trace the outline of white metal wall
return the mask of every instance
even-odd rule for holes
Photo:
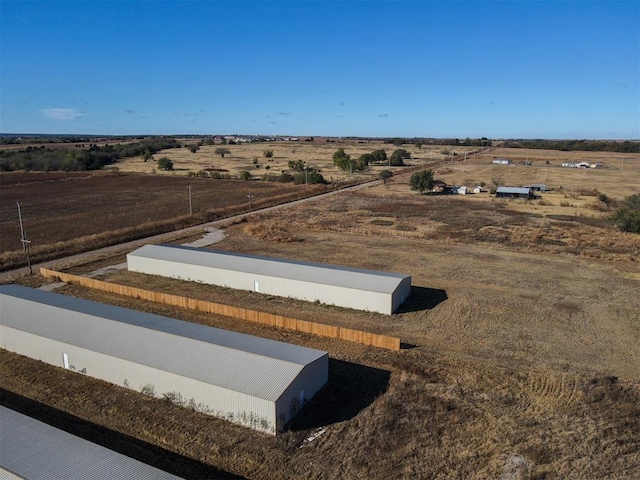
[[[300,374],[283,393],[276,402],[276,419],[284,418],[284,424],[291,420],[291,409],[292,403],[300,399],[300,392],[304,390],[304,403],[312,398],[328,381],[328,363],[329,359],[328,354],[306,366]]]
[[[127,254],[128,269],[132,271],[209,284],[251,291],[255,291],[257,281],[259,293],[288,297],[309,301],[319,301],[326,304],[387,314],[391,314],[399,306],[393,294],[376,292],[325,284],[321,284],[257,274],[234,271],[157,259],[153,259]],[[407,283],[410,292],[412,278],[408,277],[401,282],[399,299],[403,297]]]
[[[257,420],[265,419],[268,425],[259,422],[252,428],[274,434],[277,420],[275,402],[265,400],[146,366],[53,340],[9,327],[0,325],[0,346],[7,350],[63,368],[63,352],[68,355],[69,365],[74,367],[75,371],[80,372],[86,369],[85,373],[89,376],[122,386],[126,383],[133,389],[139,391],[143,385],[152,384],[158,397],[165,393],[179,392],[186,401],[193,398],[196,403],[201,403],[210,409],[209,413],[229,419],[229,413],[233,414],[235,423],[243,424],[242,416],[248,417],[252,414]],[[309,376],[305,376],[308,386],[310,393],[315,387],[315,380]]]
[[[404,279],[403,279],[398,287],[394,292],[392,298],[392,304],[391,308],[392,312],[396,310],[411,294],[411,278],[409,277]]]

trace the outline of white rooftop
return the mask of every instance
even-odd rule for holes
[[[357,289],[367,291],[392,294],[403,279],[411,277],[409,275],[353,268],[327,264],[292,260],[213,250],[173,245],[164,244],[160,245],[146,245],[130,253],[129,255],[220,269],[265,275],[281,278]]]

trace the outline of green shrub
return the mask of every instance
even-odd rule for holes
[[[174,169],[173,167],[174,165],[172,161],[167,157],[163,157],[158,160],[158,168],[161,170],[170,171]]]
[[[623,206],[616,211],[610,218],[611,222],[618,227],[621,231],[635,233],[640,233],[640,194],[636,194],[625,198]]]

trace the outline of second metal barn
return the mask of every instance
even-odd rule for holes
[[[280,296],[387,314],[392,314],[411,294],[411,276],[393,273],[350,268],[332,265],[250,255],[171,245],[147,245],[127,255],[128,269],[133,271]]]
[[[255,429],[276,435],[304,403],[313,397],[328,380],[328,353],[321,351],[151,314],[15,285],[1,285],[0,290],[2,313],[0,320],[0,348],[112,383],[131,387],[155,396],[161,395],[168,399]]]

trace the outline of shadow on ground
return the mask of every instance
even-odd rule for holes
[[[427,310],[432,309],[442,302],[446,301],[448,297],[445,290],[416,286],[412,286],[411,294],[407,300],[394,313],[399,314]]]
[[[0,404],[6,407],[89,441],[183,478],[214,479],[243,479],[243,477],[226,472],[200,462],[177,454],[126,435],[89,422],[77,417],[3,389],[0,392]]]
[[[329,380],[326,386],[307,403],[301,412],[297,414],[289,425],[289,430],[296,431],[317,428],[352,419],[360,412],[371,404],[380,395],[387,391],[389,385],[390,375],[388,371],[344,361],[329,358]]]

